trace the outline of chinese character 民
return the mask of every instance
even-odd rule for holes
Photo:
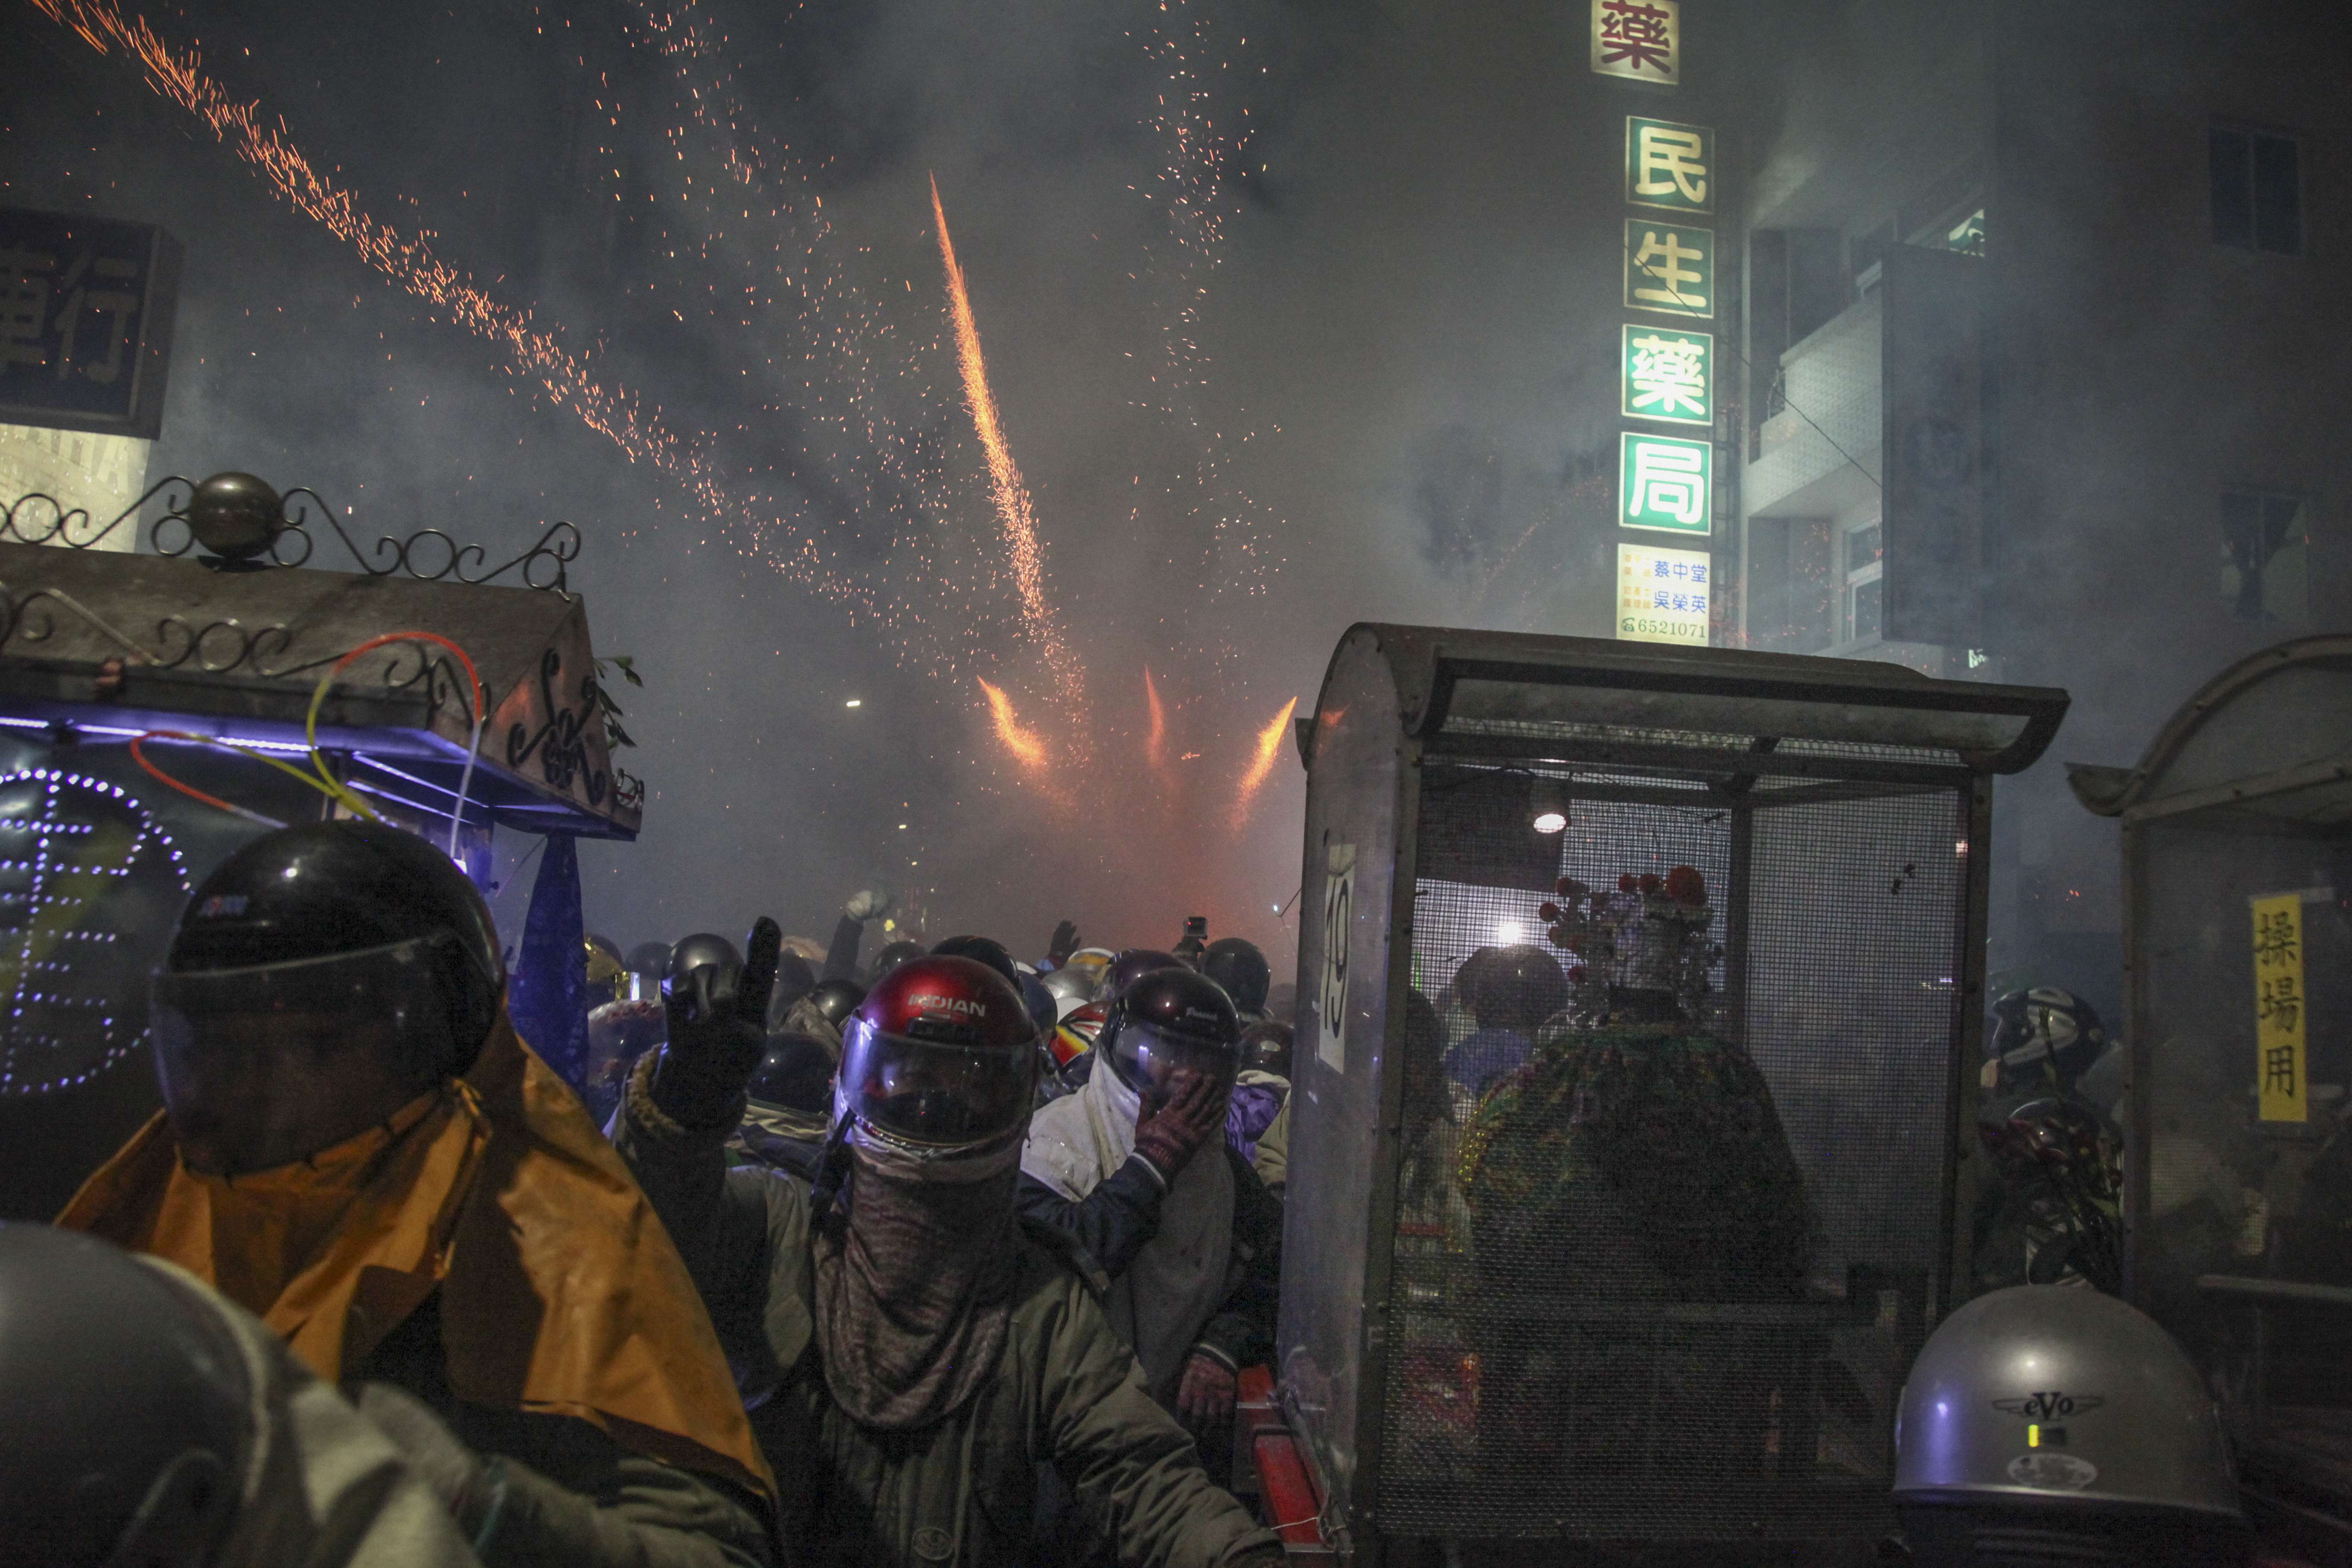
[[[2299,1018],[2301,1000],[2294,976],[2282,975],[2273,979],[2263,979],[2259,982],[2258,1020],[2282,1032],[2294,1032]]]
[[[56,257],[20,247],[0,247],[0,373],[11,365],[44,366],[48,361],[42,344],[50,292],[49,274],[56,266]]]
[[[2300,963],[2295,921],[2285,910],[2257,915],[2254,952],[2257,964],[2263,968],[2282,967]]]
[[[1701,246],[1685,242],[1684,234],[1696,231],[1643,227],[1631,264],[1640,279],[1631,288],[1632,300],[1636,305],[1689,314],[1710,314],[1708,252]]]
[[[1642,121],[1635,127],[1633,194],[1636,199],[1679,195],[1683,204],[1703,209],[1707,203],[1708,181],[1703,134],[1696,128]]]
[[[2263,1093],[2299,1098],[2301,1092],[2295,1069],[2295,1050],[2290,1044],[2267,1047],[2263,1054]]]
[[[1704,342],[1688,337],[1653,333],[1629,339],[1628,379],[1633,390],[1629,412],[1654,411],[1659,417],[1676,417],[1679,412],[1696,418],[1708,417],[1706,353]]]
[[[1640,0],[1601,0],[1599,8],[1600,63],[1604,66],[1622,64],[1636,75],[1644,68],[1654,69],[1662,78],[1671,79],[1675,73],[1670,14],[1664,7]]]

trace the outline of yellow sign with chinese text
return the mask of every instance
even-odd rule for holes
[[[2258,1075],[2260,1120],[2266,1121],[2303,1123],[2308,1120],[2301,894],[2292,892],[2251,900],[2253,931],[2252,952],[2255,982],[2256,1068]]]

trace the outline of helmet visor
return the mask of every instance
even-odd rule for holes
[[[1131,1016],[1121,1022],[1109,1049],[1110,1060],[1122,1079],[1148,1098],[1165,1098],[1178,1071],[1190,1070],[1229,1088],[1238,1072],[1238,1052],[1235,1044],[1222,1044],[1171,1031]]]
[[[1025,1041],[1018,1050],[927,1040],[882,1032],[862,1017],[852,1017],[845,1031],[837,1087],[843,1103],[862,1123],[904,1142],[934,1147],[962,1147],[984,1142],[1021,1129],[1031,1111],[1035,1086],[1037,1052]]]
[[[424,938],[349,953],[236,969],[156,973],[152,976],[150,1022],[163,1097],[184,1148],[201,1166],[243,1172],[289,1163],[355,1134],[441,1077],[455,1050],[434,948],[443,938]]]

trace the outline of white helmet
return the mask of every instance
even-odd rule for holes
[[[2091,1289],[2043,1284],[1995,1290],[1955,1310],[1926,1342],[1903,1392],[1896,1431],[1895,1501],[1919,1568],[2044,1560],[2026,1548],[2059,1553],[2049,1561],[2212,1565],[2242,1561],[2248,1542],[2221,1418],[2193,1364],[2158,1324],[2123,1301]]]

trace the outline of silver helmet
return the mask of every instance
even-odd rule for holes
[[[2084,1539],[2156,1531],[2158,1562],[2171,1545],[2196,1545],[2195,1563],[2230,1561],[2216,1552],[2239,1536],[2242,1521],[2221,1418],[2191,1362],[2160,1326],[2120,1300],[2093,1290],[2062,1286],[2022,1286],[1990,1292],[1955,1310],[1931,1336],[1915,1363],[1899,1405],[1894,1498],[1921,1564],[1980,1563],[1991,1537],[2044,1531]]]
[[[1067,1017],[1071,1013],[1095,1000],[1099,984],[1099,974],[1086,969],[1065,965],[1050,972],[1042,977],[1044,986],[1055,997],[1057,1020]]]

